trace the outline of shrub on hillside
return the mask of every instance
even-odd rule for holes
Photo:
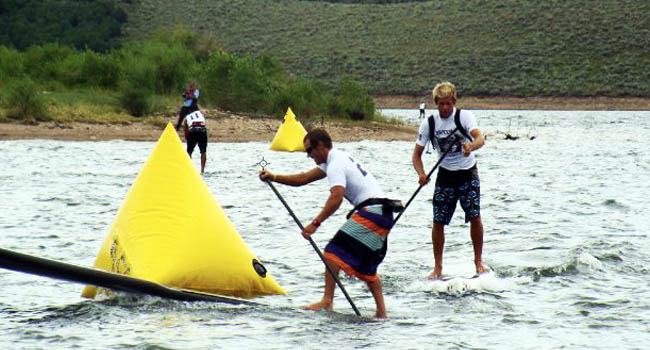
[[[314,80],[298,79],[298,80],[283,87],[273,92],[270,100],[269,113],[282,115],[286,111],[288,107],[292,108],[296,115],[303,116],[308,118],[317,115],[326,115],[328,111],[328,107],[333,98],[332,94],[328,91],[328,88],[325,82]]]
[[[338,82],[335,94],[337,99],[330,105],[330,110],[331,114],[346,117],[355,120],[370,120],[374,117],[376,108],[374,102],[363,85],[347,77],[344,77]]]
[[[195,31],[182,26],[177,26],[172,29],[163,29],[155,33],[152,39],[170,46],[178,44],[187,50],[191,51],[195,58],[199,61],[203,61],[209,58],[210,54],[214,51],[218,49],[217,40],[213,33],[204,33],[200,35]]]
[[[233,69],[236,59],[235,57],[221,50],[216,50],[212,52],[207,60],[201,64],[199,73],[202,77],[202,83],[203,87],[201,99],[227,109],[233,103],[229,100],[227,83],[230,73]]]
[[[109,89],[116,88],[119,83],[122,69],[120,62],[111,55],[101,55],[87,49],[86,51],[68,57],[63,64],[62,77],[70,79],[65,81],[66,85],[70,86],[79,85],[89,87],[97,87]]]
[[[207,99],[220,107],[228,110],[249,111],[263,111],[268,110],[269,100],[271,90],[274,85],[274,80],[261,62],[250,57],[243,57],[239,58],[218,50],[211,54],[209,58],[201,67],[202,80]]]
[[[143,45],[137,44],[131,44],[121,49],[117,56],[122,64],[124,75],[132,86],[135,83],[156,93],[175,93],[182,89],[186,83],[188,78],[196,68],[196,61],[192,53],[181,45],[177,43],[168,44],[163,42],[155,41],[150,41]]]
[[[5,82],[12,78],[18,77],[23,74],[23,55],[19,52],[13,49],[8,48],[0,45],[0,81]]]
[[[149,114],[151,110],[150,93],[149,91],[141,87],[135,86],[124,86],[121,90],[119,97],[120,104],[129,114],[135,117],[141,117]]]
[[[91,51],[84,51],[67,56],[57,67],[61,81],[68,87],[75,87],[79,86],[86,87],[97,87],[109,89],[116,88],[120,80],[121,70],[120,64],[112,55],[101,55]]]
[[[38,86],[30,79],[11,80],[7,85],[6,96],[3,101],[7,110],[7,117],[28,122],[43,121],[51,120],[47,112],[46,103]]]
[[[269,99],[271,82],[258,62],[248,56],[237,60],[229,76],[228,84],[230,89],[231,99],[236,102],[235,108],[239,110],[252,112],[265,110]]]
[[[49,0],[22,0],[20,1],[0,1],[0,44],[15,47],[22,50],[32,46],[53,42],[58,42],[73,46],[80,49],[87,48],[97,51],[105,52],[114,47],[119,43],[116,39],[120,37],[122,24],[127,21],[127,14],[117,1],[71,1]]]
[[[33,46],[23,53],[23,66],[25,74],[29,75],[31,79],[41,82],[60,79],[61,69],[61,63],[70,56],[78,53],[75,49],[67,46],[62,46],[58,44],[47,44],[42,46]]]

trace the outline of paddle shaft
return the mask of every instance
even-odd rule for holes
[[[309,242],[320,258],[325,265],[329,273],[341,290],[350,304],[357,316],[362,316],[344,287],[334,272],[331,268],[327,263],[323,255],[320,250],[311,237],[307,237]],[[296,216],[288,204],[270,181],[265,181],[271,188],[276,195],[280,200],[301,230],[301,232],[304,228],[300,221]]]
[[[394,226],[410,204],[419,192],[428,181],[435,170],[450,151],[453,148],[451,144],[446,151],[445,151],[432,168],[427,175],[427,181],[423,182],[425,183],[420,185],[410,198],[405,205],[403,210],[397,215],[393,222],[393,226]],[[457,128],[449,135],[453,135],[458,129]]]

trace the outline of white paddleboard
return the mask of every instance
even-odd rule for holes
[[[512,290],[515,286],[514,282],[508,279],[499,278],[493,270],[478,275],[474,274],[474,265],[459,266],[451,266],[443,272],[444,274],[442,278],[432,280],[428,278],[428,273],[407,287],[407,290],[417,292],[417,291],[438,293],[441,294],[460,294],[476,292],[499,292],[508,290]]]
[[[454,276],[444,276],[440,279],[430,280],[431,291],[442,293],[459,294],[474,291],[492,291],[492,290],[497,279],[496,273],[489,271],[478,275]]]

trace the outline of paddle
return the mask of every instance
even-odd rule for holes
[[[311,237],[308,238],[310,243],[322,261],[325,265],[328,271],[347,299],[357,316],[361,316],[361,315],[351,298],[340,281],[331,268],[327,263],[323,255],[320,250]],[[304,227],[281,195],[270,181],[265,181],[271,188],[280,200],[301,230],[304,230]]]
[[[400,211],[396,218],[395,218],[393,222],[393,227],[405,211],[407,207],[408,207],[415,197],[423,187],[425,185],[429,182],[428,181],[435,170],[450,151],[453,148],[452,145],[449,145],[448,149],[444,152],[429,172],[426,177],[427,181],[423,184],[420,184],[417,189],[410,198],[405,205],[402,211]],[[449,136],[453,136],[458,129],[457,127]]]

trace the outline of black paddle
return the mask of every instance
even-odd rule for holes
[[[428,181],[435,170],[446,156],[451,150],[453,148],[452,145],[449,145],[448,149],[445,151],[432,168],[427,175],[427,180],[424,184],[420,184],[417,189],[410,198],[405,205],[402,211],[400,211],[396,218],[395,218],[393,222],[393,226],[395,225],[406,209],[416,196],[423,187],[425,185],[429,182]],[[458,128],[456,128],[450,135],[452,137]]]
[[[328,271],[347,299],[357,316],[361,316],[361,315],[351,298],[340,281],[331,268],[327,263],[323,255],[320,250],[311,237],[308,238],[310,243],[322,261],[325,265]],[[303,226],[292,210],[284,199],[271,182],[267,180],[266,182],[271,188],[280,200],[301,230],[305,230]]]

